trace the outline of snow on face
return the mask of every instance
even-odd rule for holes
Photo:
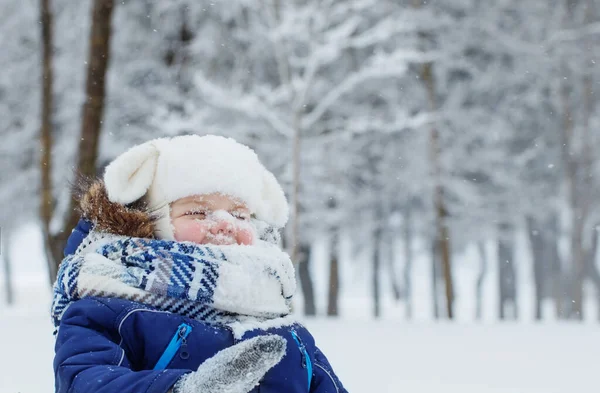
[[[179,199],[171,204],[170,214],[174,235],[176,241],[189,241],[199,244],[230,245],[234,244],[245,245],[254,244],[256,237],[256,229],[250,220],[251,213],[245,204],[238,199],[218,193],[195,195]]]

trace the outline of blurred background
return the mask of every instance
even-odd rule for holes
[[[562,392],[577,386],[580,391],[596,391],[589,382],[600,351],[600,274],[597,261],[600,218],[599,100],[600,0],[302,0],[170,0],[0,0],[0,214],[1,238],[0,329],[17,329],[23,319],[40,325],[36,334],[51,334],[47,311],[53,282],[66,238],[77,221],[69,191],[77,173],[99,176],[108,162],[134,144],[158,137],[190,133],[227,135],[255,149],[267,167],[282,181],[292,209],[283,244],[295,261],[300,288],[293,310],[323,336],[341,365],[340,378],[349,378],[348,390],[367,391],[373,388],[346,354],[346,339],[372,340],[374,330],[379,338],[360,349],[376,357],[387,351],[407,354],[370,371],[388,375],[408,366],[398,380],[379,378],[378,391],[437,391],[454,386],[462,392]],[[539,370],[522,377],[481,373],[460,379],[462,369],[488,362],[509,366],[516,373]],[[563,368],[563,358],[576,359],[573,373]],[[464,364],[448,354],[467,351]],[[437,347],[436,355],[422,350],[430,345]],[[463,334],[475,341],[455,341]],[[506,351],[505,358],[485,358]]]

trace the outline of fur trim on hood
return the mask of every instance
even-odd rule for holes
[[[154,238],[154,228],[157,217],[148,212],[146,205],[141,199],[128,205],[123,205],[109,200],[106,188],[102,180],[97,180],[90,182],[83,181],[79,184],[80,194],[80,208],[82,216],[92,222],[98,231],[111,233],[117,235],[145,238]]]

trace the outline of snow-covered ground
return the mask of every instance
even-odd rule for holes
[[[388,321],[328,320],[317,319],[305,321],[350,392],[409,393],[595,393],[599,390],[597,374],[600,363],[600,329],[589,325],[532,325],[500,324],[490,325],[417,323],[411,324]],[[0,368],[1,372],[0,389],[1,393],[48,393],[53,391],[52,359],[53,355],[53,339],[49,317],[41,310],[29,310],[13,309],[0,312]]]

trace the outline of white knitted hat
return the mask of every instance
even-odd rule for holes
[[[186,135],[177,137],[156,139],[133,147],[118,157],[105,168],[104,181],[109,199],[114,202],[126,205],[146,196],[149,209],[160,214],[157,224],[157,237],[173,240],[174,236],[170,221],[169,203],[188,196],[218,192],[242,200],[257,219],[277,228],[283,227],[287,222],[289,209],[283,190],[272,173],[263,166],[254,151],[230,138],[211,135]]]

